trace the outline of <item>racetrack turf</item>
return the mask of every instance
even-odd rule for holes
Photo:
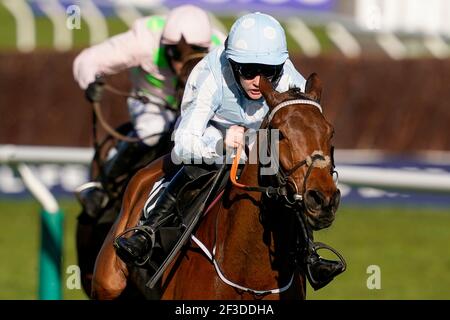
[[[348,263],[348,270],[323,289],[316,292],[308,286],[308,299],[450,299],[450,248],[448,244],[450,221],[450,212],[441,209],[408,207],[354,207],[344,203],[339,210],[336,220],[329,229],[316,232],[316,239],[324,242],[334,247],[343,254]],[[0,200],[0,299],[37,299],[39,231],[39,205],[32,200]],[[65,272],[70,265],[76,265],[75,243],[74,239],[76,218],[79,208],[74,200],[63,200],[60,204],[65,215],[63,274],[64,299],[85,299],[86,297],[81,290],[66,288],[65,283],[70,275]],[[373,275],[366,270],[372,265],[379,266],[381,276],[380,281],[381,289],[368,289],[367,284],[368,278]]]

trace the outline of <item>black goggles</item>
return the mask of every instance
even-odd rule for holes
[[[253,64],[241,64],[233,63],[235,69],[244,79],[249,80],[254,79],[256,76],[261,75],[265,77],[270,81],[271,81],[278,77],[281,73],[284,64],[279,65],[275,65]]]

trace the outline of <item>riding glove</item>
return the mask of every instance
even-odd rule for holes
[[[86,99],[92,103],[95,102],[100,102],[102,98],[103,94],[104,86],[105,82],[103,78],[101,77],[97,77],[95,81],[90,83],[85,91],[85,95]]]
[[[225,139],[224,144],[225,142],[225,146],[232,148],[236,148],[244,144],[244,140],[245,128],[237,125],[233,125],[227,130]]]

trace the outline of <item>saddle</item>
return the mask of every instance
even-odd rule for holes
[[[182,213],[182,221],[175,222],[175,227],[170,227],[162,226],[157,230],[155,245],[149,258],[142,267],[148,269],[150,278],[146,286],[153,289],[164,272],[188,240],[203,213],[225,187],[229,178],[229,173],[228,166],[224,164],[219,170],[210,172],[203,174],[185,186],[184,190],[180,194],[177,200],[177,210]],[[151,207],[151,202],[156,201],[155,199],[145,205]],[[158,191],[158,195],[162,193],[163,188]]]

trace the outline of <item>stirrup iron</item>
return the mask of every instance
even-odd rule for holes
[[[345,271],[347,266],[346,262],[342,255],[333,248],[323,243],[319,242],[315,242],[310,245],[309,254],[305,259],[306,269],[306,274],[309,281],[314,290],[318,290],[325,286],[329,283],[338,275]],[[326,249],[333,252],[339,259],[339,261],[334,260],[330,260],[322,258],[317,252],[320,249]]]
[[[145,265],[148,261],[152,253],[155,242],[155,231],[148,226],[136,226],[138,227],[133,227],[128,229],[121,233],[115,238],[113,242],[113,246],[118,250],[122,250],[117,241],[125,235],[132,232],[140,231],[146,234],[151,243],[149,252],[140,260],[138,261],[125,261],[123,262],[130,263],[131,263],[138,267],[141,267]]]

